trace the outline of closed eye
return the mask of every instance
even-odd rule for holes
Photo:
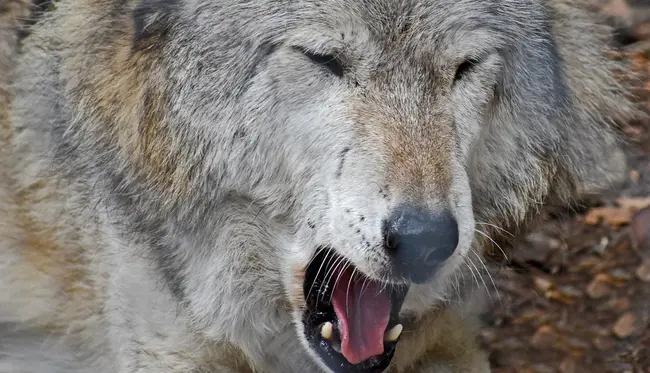
[[[323,54],[315,53],[303,48],[297,47],[295,48],[306,56],[313,62],[324,67],[328,70],[334,75],[338,77],[343,77],[345,71],[345,67],[338,57],[332,54]]]
[[[476,59],[468,59],[464,61],[457,67],[454,78],[454,83],[455,83],[460,80],[473,70],[476,65],[480,63],[480,61]]]

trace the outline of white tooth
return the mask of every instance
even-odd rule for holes
[[[341,353],[341,346],[339,342],[337,341],[333,341],[331,344],[332,349],[338,353]]]
[[[403,330],[403,326],[401,324],[397,324],[390,330],[385,334],[384,340],[387,342],[393,342],[397,340],[401,334]]]
[[[321,330],[320,331],[321,335],[324,339],[329,340],[332,338],[333,330],[333,326],[331,322],[326,322],[321,326]]]

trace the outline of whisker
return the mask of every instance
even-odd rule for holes
[[[465,264],[470,271],[475,281],[477,287],[480,287],[480,285],[478,281],[478,279],[472,268],[467,261],[468,258],[466,256],[462,256],[464,264]]]
[[[344,265],[341,271],[338,271],[338,274],[336,279],[334,282],[333,290],[335,288],[343,275],[344,272],[349,268],[351,264],[344,261],[342,262],[340,262]],[[330,295],[330,303],[332,302],[332,298],[334,293],[334,291],[332,291]]]
[[[368,277],[364,277],[364,279],[361,287],[361,291],[359,295],[360,297],[363,294],[366,289],[367,288],[365,288],[368,282]]]
[[[330,284],[332,279],[335,274],[337,274],[337,278],[343,275],[343,271],[338,271],[338,269],[342,264],[345,265],[346,263],[344,258],[340,256],[335,259],[335,260],[328,271],[324,276],[321,286],[325,285]],[[330,295],[330,302],[333,295],[333,290]],[[321,294],[322,296],[322,291]]]
[[[349,312],[348,314],[349,308],[348,302],[349,298],[349,289],[354,277],[356,274],[357,268],[355,267],[348,283],[346,291],[346,305],[345,307],[346,311],[346,315],[349,316]]]
[[[322,262],[319,268],[315,277],[315,279],[317,279],[323,267],[332,253],[333,252],[328,252]],[[306,298],[308,299],[310,295],[316,281],[314,281],[310,287],[310,290],[309,290]]]
[[[332,273],[334,267],[335,267],[339,260],[339,258],[334,255],[333,256],[329,258],[327,263],[326,265],[328,269],[323,278],[320,284],[319,291],[317,295],[317,302],[321,302],[323,298],[322,298],[324,294],[323,289],[323,287],[327,287],[329,283],[328,277],[328,273]]]
[[[485,264],[484,260],[482,259],[480,255],[473,250],[470,250],[476,257],[483,267],[489,278],[493,286],[500,304],[503,305],[502,300],[500,296],[500,293],[489,270]]]
[[[338,256],[334,259],[334,262],[329,268],[323,277],[324,279],[324,283],[329,283],[330,279],[331,281],[331,276],[333,276],[335,272],[336,274],[336,269],[340,264],[341,263],[345,261],[344,257]],[[327,278],[330,277],[329,279]]]
[[[456,272],[454,272],[454,281],[452,282],[452,286],[454,289],[455,293],[458,298],[460,298],[460,286],[458,282],[458,273]]]
[[[490,236],[483,232],[477,229],[475,229],[475,233],[476,232],[487,238],[489,240],[499,249],[504,256],[507,262],[509,259],[504,251]]]
[[[491,302],[493,302],[493,300],[486,282],[485,283],[484,277],[480,275],[480,272],[478,268],[471,259],[472,258],[466,257],[474,267],[476,270],[487,292],[489,299],[490,297]]]
[[[498,230],[512,237],[516,237],[512,233],[503,228],[493,224],[482,222],[477,222],[474,224],[489,226]]]

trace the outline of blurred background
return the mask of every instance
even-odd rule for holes
[[[549,216],[531,229],[524,239],[512,244],[517,250],[508,250],[508,260],[494,268],[494,284],[486,277],[486,285],[492,292],[492,309],[485,316],[486,328],[482,331],[481,340],[490,351],[494,373],[629,373],[650,373],[650,121],[649,117],[635,122],[623,123],[623,131],[628,142],[628,178],[625,186],[577,211],[569,211],[561,216]],[[615,58],[621,59],[638,75],[633,78],[628,76],[619,77],[631,85],[639,106],[646,113],[650,112],[650,0],[588,0],[593,7],[599,10],[616,29]]]

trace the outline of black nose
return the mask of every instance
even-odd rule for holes
[[[386,248],[393,260],[393,274],[416,283],[422,283],[427,281],[441,264],[452,255],[458,245],[459,235],[457,222],[451,213],[446,209],[436,213],[429,212],[423,209],[409,206],[401,206],[394,211],[385,223],[385,236]]]

